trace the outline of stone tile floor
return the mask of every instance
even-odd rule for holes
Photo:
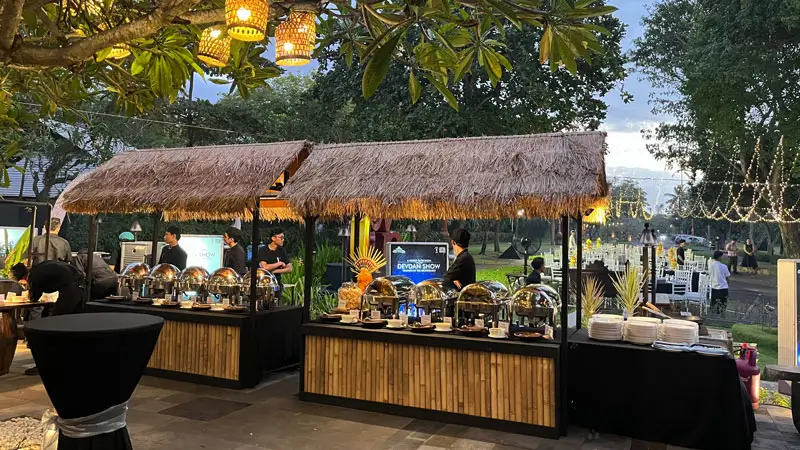
[[[600,435],[599,439],[587,441],[587,430],[572,427],[568,435],[558,440],[551,440],[468,427],[452,425],[301,402],[295,396],[298,381],[296,373],[273,374],[256,388],[242,391],[229,390],[147,377],[142,380],[133,397],[128,417],[128,426],[135,450],[196,450],[200,449],[229,450],[302,450],[306,449],[337,450],[645,450],[670,450],[679,448],[612,435]],[[38,377],[26,376],[21,372],[33,362],[28,350],[20,345],[11,373],[0,378],[0,420],[21,416],[40,417],[50,402]],[[800,434],[792,426],[790,410],[769,406],[760,408],[756,415],[759,429],[752,447],[759,450],[779,450],[800,449]]]

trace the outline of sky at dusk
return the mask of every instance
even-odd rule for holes
[[[660,119],[652,115],[648,101],[653,87],[637,73],[631,73],[624,83],[624,89],[634,95],[634,102],[626,104],[622,102],[618,88],[607,95],[605,99],[609,106],[607,119],[602,128],[608,132],[609,153],[606,162],[608,167],[620,167],[644,169],[648,171],[668,171],[663,163],[655,160],[647,151],[641,133],[642,128],[654,127]],[[650,0],[609,0],[609,4],[619,8],[615,15],[627,26],[626,35],[623,41],[623,50],[628,51],[632,48],[634,39],[642,35],[641,17],[648,13],[647,7],[654,2]],[[227,87],[202,82],[195,87],[196,96],[214,101],[222,93],[227,92]],[[315,70],[315,63],[299,68],[295,68],[288,72],[302,74]],[[269,53],[275,53],[271,47]]]

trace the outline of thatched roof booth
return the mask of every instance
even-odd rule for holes
[[[606,205],[609,191],[606,180],[604,158],[606,148],[604,132],[577,132],[530,135],[395,142],[380,142],[317,146],[278,197],[287,200],[301,215],[331,218],[361,213],[380,218],[455,219],[477,218],[491,219],[513,217],[522,209],[526,216],[554,218],[564,214],[575,214]]]
[[[227,220],[241,217],[248,221],[252,218],[251,210],[259,197],[276,196],[278,192],[269,190],[277,183],[283,184],[287,175],[291,176],[308,156],[312,144],[305,141],[276,143],[137,150],[119,154],[84,177],[70,184],[63,194],[63,206],[67,212],[90,214],[104,213],[163,212],[164,220]],[[260,202],[260,216],[262,220],[296,220],[300,217],[282,200],[264,198]]]

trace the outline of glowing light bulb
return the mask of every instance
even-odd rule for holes
[[[221,30],[217,29],[213,29],[210,33],[210,36],[215,39],[219,38],[220,34],[221,34]]]
[[[252,14],[252,13],[249,9],[242,7],[236,11],[237,18],[243,21],[248,21]]]
[[[287,52],[291,52],[294,48],[294,44],[290,42],[285,42],[283,46],[283,49]]]

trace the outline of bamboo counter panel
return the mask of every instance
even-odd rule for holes
[[[304,355],[300,399],[417,418],[557,438],[559,429],[557,421],[559,345],[554,343],[537,344],[466,337],[452,334],[415,334],[408,331],[369,330],[354,326],[311,323],[304,325]]]
[[[138,305],[124,302],[109,302],[101,300],[89,302],[86,309],[90,312],[126,312],[150,314],[165,318],[165,323],[147,367],[146,374],[196,383],[237,389],[255,386],[260,381],[263,370],[273,370],[299,362],[301,307],[280,307],[254,315],[203,311],[190,311]]]

